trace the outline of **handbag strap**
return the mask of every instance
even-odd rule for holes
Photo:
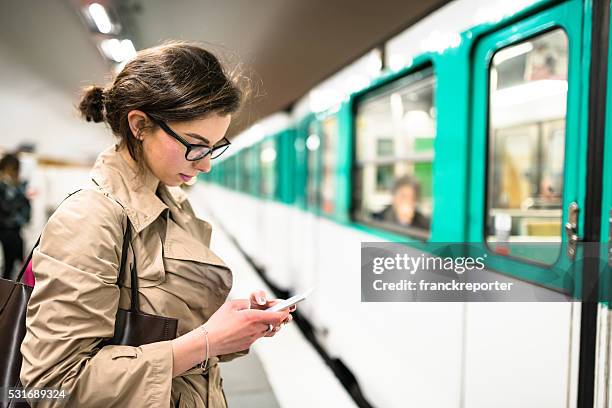
[[[16,280],[16,282],[21,282],[21,281],[26,270],[28,265],[32,258],[34,249],[38,246],[40,242],[41,236],[39,236],[31,251],[23,264],[20,272]]]
[[[127,227],[124,236],[121,260],[119,273],[117,281],[117,285],[121,288],[121,283],[124,277],[127,260],[128,247],[131,242],[131,231],[129,217],[128,219],[126,215],[127,221]],[[139,307],[139,303],[138,282],[137,273],[135,263],[135,255],[134,260],[132,264],[130,269],[131,277],[131,305],[130,309],[133,311],[138,311]]]
[[[127,225],[124,233],[121,258],[118,278],[116,284],[120,287],[122,282],[127,261],[127,257],[128,247],[131,242],[131,224],[129,219],[126,214]],[[131,310],[138,311],[139,307],[138,280],[134,256],[134,261],[131,267]],[[33,256],[33,252],[40,243],[42,233],[41,233],[29,254],[26,260],[23,264],[20,272],[15,282],[21,282],[26,269]],[[82,190],[82,188],[71,193],[63,199],[57,208],[68,198]],[[113,198],[113,200],[119,204],[123,208],[120,202]],[[99,186],[94,180],[95,184]]]

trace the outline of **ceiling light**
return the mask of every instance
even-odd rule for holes
[[[318,135],[316,134],[310,134],[306,141],[306,146],[310,151],[314,151],[318,149],[320,145],[320,139]]]
[[[126,61],[131,59],[135,57],[136,55],[136,50],[131,40],[127,39],[125,39],[121,41],[121,46],[123,53],[124,57],[122,61]]]
[[[268,164],[273,162],[275,161],[277,156],[276,151],[275,149],[271,147],[267,147],[261,151],[260,158],[261,162]]]
[[[107,13],[104,7],[97,3],[91,3],[87,9],[89,14],[93,20],[96,26],[100,33],[107,34],[111,32],[113,28],[113,26]]]
[[[105,56],[110,59],[118,63],[122,62],[127,61],[132,58],[136,55],[136,51],[133,44],[131,40],[127,39],[122,40],[114,39],[107,39],[100,42],[100,47]]]
[[[375,49],[370,52],[367,58],[367,68],[368,74],[372,77],[376,77],[380,72],[383,66],[382,55],[379,49]]]

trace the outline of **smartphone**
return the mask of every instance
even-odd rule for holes
[[[285,300],[283,300],[276,304],[266,309],[266,311],[277,312],[288,308],[307,298],[314,289],[313,287],[307,291],[301,294],[296,295],[289,298]]]

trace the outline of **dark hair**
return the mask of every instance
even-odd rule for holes
[[[3,172],[7,170],[12,170],[18,173],[20,168],[20,164],[19,160],[16,155],[10,153],[5,155],[0,159],[0,172]]]
[[[86,89],[79,105],[80,112],[87,121],[99,122],[106,121],[115,135],[121,139],[121,144],[127,146],[130,154],[135,161],[142,165],[142,147],[140,141],[133,136],[128,123],[128,113],[133,110],[142,110],[155,119],[166,122],[194,120],[215,112],[222,115],[236,113],[241,105],[245,91],[239,84],[240,75],[228,73],[214,54],[192,43],[184,42],[170,42],[159,46],[140,51],[135,58],[128,62],[106,90],[94,85]],[[146,127],[156,127],[153,122]]]
[[[414,190],[415,199],[418,199],[420,196],[420,183],[413,177],[409,175],[404,175],[396,180],[391,191],[395,194],[400,188],[405,187],[410,187]]]

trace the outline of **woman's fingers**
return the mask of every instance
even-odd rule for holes
[[[290,313],[296,310],[296,305],[278,312],[269,312],[264,310],[280,302],[283,299],[267,299],[266,294],[263,290],[252,291],[249,298],[250,306],[250,310],[243,312],[248,313],[248,318],[252,322],[256,324],[256,329],[260,336],[267,337],[272,337],[286,324],[294,320]]]
[[[233,300],[228,302],[230,305],[231,309],[236,310],[242,310],[249,309],[250,307],[251,302],[249,300],[243,299],[236,299],[238,300]]]
[[[250,298],[252,304],[254,305],[258,305],[262,306],[266,305],[266,295],[264,291],[262,290],[258,290],[253,292],[252,291]]]
[[[251,308],[254,309],[264,310],[280,302],[283,299],[268,299],[265,291],[261,290],[253,291],[250,296]],[[287,310],[291,313],[297,310],[297,305],[293,305]]]
[[[282,326],[265,325],[263,331],[263,336],[266,337],[272,337],[280,330]]]
[[[262,323],[266,325],[271,324],[274,326],[280,326],[282,322],[286,319],[289,314],[285,309],[285,311],[273,312],[261,310],[251,310],[247,311],[244,311],[244,313],[248,313],[249,318],[255,323]]]
[[[274,299],[272,300],[268,300],[267,303],[267,307],[271,307],[284,300],[285,299]],[[297,307],[297,305],[293,305],[288,308],[289,313],[296,311]]]

